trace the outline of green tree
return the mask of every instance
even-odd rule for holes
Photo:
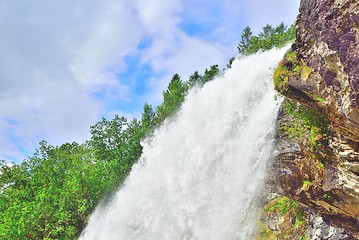
[[[102,166],[95,162],[91,155],[90,151],[83,145],[75,143],[67,143],[57,147],[49,145],[43,140],[34,155],[19,165],[9,167],[3,161],[0,165],[1,172],[0,176],[1,184],[0,200],[1,204],[0,219],[0,239],[74,239],[81,232],[85,225],[90,214],[94,209],[104,192],[101,181],[102,174],[96,166]]]
[[[274,47],[281,47],[290,42],[294,41],[295,37],[295,29],[293,25],[287,29],[284,23],[280,23],[277,27],[273,28],[272,26],[268,24],[264,26],[262,31],[257,36],[253,35],[250,28],[248,27],[245,28],[241,36],[241,40],[238,45],[237,48],[240,55],[248,55],[253,54],[261,50],[263,51],[271,49]]]
[[[152,130],[155,126],[155,113],[151,105],[150,105],[146,103],[145,104],[143,108],[143,111],[141,119],[141,125],[145,135],[149,130]]]
[[[130,171],[132,166],[138,159],[142,152],[142,147],[140,144],[140,140],[145,134],[141,129],[141,125],[139,121],[135,119],[130,122],[128,122],[126,118],[116,115],[111,121],[104,118],[93,126],[91,126],[91,138],[87,143],[91,150],[92,150],[97,161],[102,162],[103,166],[104,181],[108,182],[107,190],[110,191],[114,189],[123,181]]]
[[[296,30],[294,26],[295,25],[291,25],[285,32],[285,39],[287,39],[289,41],[294,42],[294,41],[296,37]]]
[[[119,158],[118,154],[121,154],[117,150],[121,148],[121,144],[124,144],[125,140],[125,135],[121,133],[128,127],[128,123],[126,118],[115,115],[114,119],[110,120],[103,118],[98,122],[94,125],[90,127],[91,134],[91,138],[88,142],[89,145],[93,150],[95,154],[96,158],[102,161],[110,161],[115,160]]]
[[[238,44],[237,48],[240,53],[245,52],[246,52],[246,49],[248,49],[251,43],[250,42],[252,38],[252,31],[250,27],[248,26],[247,26],[243,29],[243,33],[241,35],[241,39],[239,43]]]
[[[269,41],[270,41],[271,37],[272,36],[274,32],[274,28],[270,25],[268,24],[263,27],[263,30],[260,34],[259,32],[259,37],[262,39]]]
[[[202,78],[202,84],[204,84],[212,80],[217,76],[220,74],[220,70],[218,66],[219,65],[212,65],[209,70],[207,69],[206,68]]]
[[[192,75],[191,74],[187,82],[187,83],[189,87],[193,87],[194,86],[202,83],[202,76],[197,72],[199,71],[195,71]]]
[[[235,57],[231,57],[233,58],[230,58],[226,66],[228,70],[230,68],[231,68],[233,63],[235,59]]]
[[[165,118],[171,116],[182,103],[184,100],[188,90],[188,85],[182,81],[180,76],[178,74],[174,74],[169,84],[167,89],[163,92],[163,102],[162,104],[158,106],[156,113],[156,122],[157,124],[163,122]]]
[[[271,39],[272,45],[277,46],[277,47],[281,45],[284,41],[285,42],[286,37],[285,33],[287,29],[287,28],[282,21],[275,29],[274,28],[272,35],[271,34]]]

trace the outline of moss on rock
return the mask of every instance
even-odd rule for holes
[[[304,60],[298,57],[296,52],[292,51],[287,51],[284,57],[275,70],[273,75],[274,85],[276,90],[283,93],[286,92],[288,86],[288,82],[290,78],[300,78],[305,81],[306,80],[307,80],[312,72],[312,69],[308,66],[307,65]]]
[[[302,206],[297,202],[292,200],[287,197],[283,196],[279,196],[269,202],[262,208],[260,220],[258,224],[258,233],[256,238],[257,240],[282,239],[296,239],[301,240],[310,239],[310,227],[308,223],[308,216]]]
[[[301,143],[308,147],[309,149],[314,150],[325,140],[328,133],[328,127],[329,121],[325,117],[325,116],[313,110],[313,109],[293,100],[287,100],[283,105],[285,114],[292,118],[291,124],[283,126],[282,129],[290,139],[301,139],[304,141]]]

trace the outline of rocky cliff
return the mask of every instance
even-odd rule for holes
[[[282,194],[302,204],[315,214],[319,215],[330,225],[344,229],[346,238],[351,239],[359,238],[359,14],[359,0],[302,0],[300,6],[300,12],[296,22],[297,35],[296,40],[275,71],[274,78],[276,89],[288,98],[284,101],[278,119],[278,137],[279,153],[275,163],[279,183]]]

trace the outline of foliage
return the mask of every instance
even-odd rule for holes
[[[283,196],[278,196],[272,200],[263,207],[262,212],[261,220],[258,225],[258,231],[257,240],[272,239],[309,239],[309,233],[310,233],[308,225],[307,216],[303,208],[295,201],[287,197]],[[271,229],[267,226],[268,222],[272,227]],[[275,229],[273,229],[273,224],[277,225]],[[283,219],[288,219],[286,220],[283,223]]]
[[[323,117],[319,112],[316,112],[312,109],[297,102],[291,100],[287,100],[284,104],[284,110],[286,114],[292,117],[292,121],[290,126],[285,126],[282,128],[288,136],[290,138],[299,139],[303,139],[302,143],[309,146],[309,148],[313,150],[320,146],[321,142],[325,140],[328,130],[328,120]]]
[[[130,171],[133,164],[140,156],[142,152],[142,148],[140,144],[141,139],[145,133],[139,121],[135,119],[130,122],[128,122],[126,118],[115,115],[114,119],[110,120],[103,119],[91,127],[91,138],[87,143],[94,154],[95,158],[103,164],[104,181],[108,183],[108,189],[109,191],[115,188],[121,182],[122,182]],[[151,121],[152,116],[150,107],[145,105],[144,110],[145,128],[151,127],[151,123],[145,121]]]
[[[306,64],[303,59],[299,58],[296,53],[292,51],[288,51],[285,55],[283,59],[278,65],[274,72],[273,78],[275,87],[277,91],[284,92],[287,90],[287,84],[290,77],[294,77],[299,79],[307,80],[312,72],[312,69],[308,66]]]
[[[204,84],[212,80],[218,75],[220,74],[220,70],[218,66],[219,65],[213,65],[211,66],[210,66],[209,70],[207,69],[205,69],[205,71],[202,77],[202,84]],[[233,63],[233,60],[232,61]]]
[[[330,195],[326,194],[324,194],[323,197],[325,201],[329,202],[333,199],[332,198]]]
[[[261,50],[264,51],[271,49],[274,47],[282,47],[289,43],[294,41],[295,37],[295,29],[293,25],[288,28],[282,23],[277,26],[277,27],[273,28],[270,24],[263,27],[263,31],[258,34],[258,36],[253,35],[250,26],[245,27],[241,36],[241,40],[238,44],[237,48],[240,55],[248,55],[253,54]]]
[[[233,58],[230,58],[226,66],[227,68],[228,69],[232,67],[232,63],[234,62],[235,58],[236,57],[231,57]]]
[[[155,116],[156,114],[153,109],[152,106],[146,103],[145,104],[143,108],[143,111],[141,119],[141,126],[143,135],[145,135],[155,127]]]
[[[219,69],[218,65],[213,65],[208,69],[206,68],[203,75],[201,75],[196,71],[190,76],[188,82],[187,80],[187,84],[189,87],[198,86],[202,86],[206,83],[212,80],[221,73],[220,69]],[[235,58],[231,58],[228,63],[226,67],[230,68]]]
[[[304,180],[302,183],[302,189],[304,190],[308,190],[309,186],[311,183],[311,181],[309,180]]]
[[[80,145],[76,143],[67,143],[57,147],[52,146],[42,141],[39,148],[33,156],[20,164],[9,167],[3,161],[0,166],[1,172],[0,179],[1,189],[0,200],[1,204],[0,219],[0,239],[74,239],[85,225],[89,215],[93,210],[96,205],[103,194],[103,190],[101,166],[94,161],[89,150],[84,145]]]
[[[199,71],[195,71],[191,76],[190,74],[189,80],[188,78],[187,85],[190,87],[194,87],[192,86],[198,85],[202,83],[202,76],[197,72]]]
[[[284,196],[279,198],[278,198],[269,205],[268,208],[269,211],[278,211],[282,214],[280,215],[285,215],[291,208],[299,206],[298,205],[298,203]]]
[[[321,96],[317,95],[315,97],[314,95],[314,100],[321,103],[325,103],[325,101]]]
[[[283,64],[283,59],[278,65],[274,71],[273,75],[274,85],[277,90],[281,90],[286,88],[288,81],[290,73],[287,69]]]
[[[188,85],[182,81],[179,75],[178,74],[174,74],[171,80],[167,89],[163,93],[163,100],[164,100],[162,104],[158,106],[155,118],[156,123],[160,124],[159,123],[163,122],[165,118],[171,116],[184,100],[188,90]]]

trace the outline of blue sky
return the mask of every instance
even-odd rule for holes
[[[257,34],[265,24],[277,25],[282,21],[288,25],[294,22],[299,6],[299,0],[220,0],[129,0],[72,0],[50,1],[5,0],[0,2],[0,159],[19,162],[34,152],[40,140],[44,139],[55,145],[73,141],[82,142],[90,137],[89,127],[102,117],[112,118],[115,113],[129,118],[140,116],[143,104],[147,102],[155,106],[162,101],[162,93],[174,73],[179,73],[184,80],[196,70],[201,71],[213,64],[225,65],[230,57],[236,56],[236,46],[243,28],[249,24]]]

